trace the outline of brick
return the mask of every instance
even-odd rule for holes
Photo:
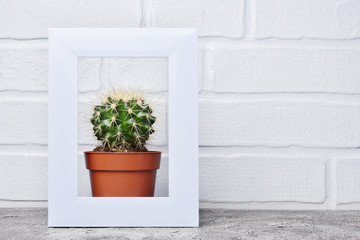
[[[317,157],[313,156],[295,156],[283,154],[278,156],[264,155],[248,155],[242,154],[234,155],[230,155],[224,152],[224,155],[210,156],[200,156],[200,200],[212,202],[252,202],[291,201],[311,203],[321,203],[325,201],[326,195],[326,183],[325,162]]]
[[[0,11],[0,38],[46,38],[48,35],[48,28],[85,27],[91,28],[100,27],[139,27],[141,16],[141,6],[139,0],[125,0],[119,1],[115,0],[99,1],[88,1],[84,0],[76,1],[46,0],[30,0],[28,1],[14,0],[12,1],[2,1]]]
[[[105,58],[103,72],[105,75],[108,71],[108,75],[110,86],[127,86],[147,92],[159,92],[168,90],[168,58]]]
[[[0,123],[0,144],[26,144],[30,143],[41,144],[47,144],[47,128],[48,112],[46,99],[40,98],[17,98],[14,97],[10,98],[2,98],[0,101],[0,110],[1,114]]]
[[[48,56],[47,43],[44,42],[40,43],[22,42],[15,44],[4,44],[0,45],[0,82],[1,80],[0,90],[31,91],[47,91],[48,87]],[[100,86],[99,80],[100,78],[100,73],[101,59],[97,58],[79,58],[79,91],[84,92],[94,90],[98,90]]]
[[[20,43],[17,45],[0,45],[0,83],[1,81],[0,90],[8,90],[31,91],[47,91],[48,81],[48,53],[46,46],[25,44]]]
[[[227,1],[215,0],[211,1],[203,0],[192,0],[178,1],[174,0],[160,1],[150,0],[152,1],[147,1],[145,15],[145,25],[148,27],[191,27],[198,28],[199,34],[201,36],[223,36],[237,38],[243,37],[244,33],[244,0],[231,0]]]
[[[332,147],[360,147],[360,125],[357,123],[360,118],[360,111],[358,101],[353,101],[347,100],[336,102],[334,98],[329,99],[317,98],[319,99],[291,98],[274,98],[269,97],[259,98],[246,96],[242,99],[237,97],[229,96],[207,96],[200,99],[199,115],[200,121],[199,131],[200,145],[207,146],[252,146],[256,145],[281,146]]]
[[[78,63],[78,81],[79,90],[82,91],[90,91],[99,90],[100,86],[100,82],[101,76],[100,77],[102,60],[101,58],[79,58]]]
[[[337,196],[336,202],[342,204],[360,202],[360,174],[359,176],[360,168],[360,157],[336,157],[336,184],[337,182],[336,191],[336,198]]]
[[[0,199],[13,200],[47,200],[47,165],[47,156],[43,154],[32,154],[0,153],[0,167],[1,171],[0,178]]]
[[[273,0],[267,1],[256,1],[256,38],[269,38],[273,37],[284,38],[316,38],[339,39],[351,39],[360,37],[360,23],[359,19],[360,11],[360,2],[356,0],[321,0],[317,1],[305,0],[303,1]]]
[[[329,49],[309,48],[273,47],[254,46],[250,47],[240,44],[228,46],[222,44],[206,50],[209,64],[205,70],[209,76],[205,79],[203,89],[216,92],[320,92],[343,93],[360,93],[360,83],[358,80],[360,77],[360,49]]]

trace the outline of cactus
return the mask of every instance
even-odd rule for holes
[[[153,111],[150,105],[146,103],[143,96],[125,91],[115,91],[104,95],[101,104],[94,106],[93,110],[94,110],[91,120],[93,127],[94,134],[101,143],[102,144],[93,150],[95,151],[118,152],[145,152],[148,150],[145,146],[151,134],[155,132],[154,128],[152,126],[157,118],[152,115]]]

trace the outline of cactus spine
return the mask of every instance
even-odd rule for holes
[[[156,119],[152,114],[153,112],[149,104],[147,104],[142,96],[122,90],[123,91],[114,91],[110,94],[103,95],[103,100],[101,104],[94,106],[94,111],[91,120],[93,127],[94,134],[101,143],[102,144],[93,150],[97,151],[118,152],[146,152],[147,150],[145,146],[151,134],[155,132],[154,128],[152,126]]]

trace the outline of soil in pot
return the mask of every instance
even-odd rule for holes
[[[90,173],[90,178],[93,197],[153,197],[155,188],[156,176],[157,170],[160,166],[161,152],[154,151],[146,152],[130,152],[126,153],[110,152],[98,152],[90,151],[85,153],[86,166]]]

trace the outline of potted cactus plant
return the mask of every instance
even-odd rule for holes
[[[103,95],[101,104],[93,106],[93,114],[90,120],[93,126],[94,135],[101,143],[94,150],[85,152],[85,156],[86,166],[89,171],[93,197],[152,197],[154,194],[156,175],[157,170],[160,166],[161,151],[148,151],[146,145],[150,135],[154,133],[153,125],[156,119],[153,115],[153,111],[151,107],[145,100],[142,94],[131,92],[125,90],[115,91]]]

